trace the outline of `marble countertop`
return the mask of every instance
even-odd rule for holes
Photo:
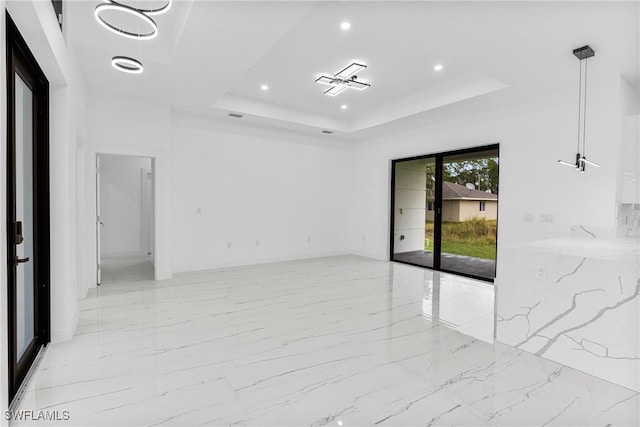
[[[514,248],[552,254],[617,261],[636,262],[640,262],[640,238],[601,238],[581,237],[567,238],[558,238],[534,241],[516,245]]]

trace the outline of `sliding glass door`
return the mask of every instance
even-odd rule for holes
[[[491,281],[495,278],[496,258],[499,153],[497,145],[392,161],[391,260]]]

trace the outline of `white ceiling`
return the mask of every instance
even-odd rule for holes
[[[588,43],[597,51],[589,66],[594,73],[616,70],[637,87],[639,78],[638,2],[530,2],[334,1],[175,1],[170,13],[156,17],[160,35],[155,40],[139,42],[118,37],[100,27],[92,16],[97,1],[68,2],[70,36],[89,86],[170,102],[175,109],[217,116],[233,112],[245,114],[245,120],[316,132],[325,128],[350,137],[382,125],[489,94],[518,93],[519,99],[576,88],[578,63],[570,50]],[[321,74],[331,75],[355,60],[362,61],[369,67],[358,74],[359,79],[372,85],[364,92],[349,90],[334,98],[322,94],[327,87],[313,82]],[[130,76],[116,71],[108,63],[115,54],[128,54],[145,62],[145,73]],[[163,0],[128,0],[128,4],[162,4]],[[339,29],[343,20],[352,23],[349,31]],[[445,67],[438,73],[432,68],[438,63]],[[270,86],[268,91],[261,90],[262,83]]]

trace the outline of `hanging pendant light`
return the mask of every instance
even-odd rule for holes
[[[157,37],[158,31],[158,27],[154,20],[141,11],[123,4],[107,1],[97,5],[94,10],[94,16],[98,23],[104,28],[113,33],[127,38],[141,40],[149,40]],[[116,11],[123,14],[131,16],[146,24],[148,28],[148,32],[133,32],[118,27],[110,22],[104,17],[101,15],[107,11]]]
[[[98,23],[107,30],[115,34],[131,39],[137,40],[139,53],[141,56],[141,51],[140,40],[149,40],[157,37],[158,29],[156,22],[149,16],[163,14],[169,11],[174,0],[166,0],[165,4],[159,7],[149,8],[136,8],[122,2],[122,0],[104,0],[104,2],[97,5],[94,10],[94,15]],[[112,57],[111,63],[114,68],[119,71],[131,74],[141,74],[144,70],[142,62],[135,58],[123,55],[117,55]],[[138,27],[137,31],[129,31],[119,27],[107,21],[103,14],[103,12],[114,11],[137,18]],[[148,28],[147,33],[140,30],[140,22],[145,23]]]
[[[581,172],[584,173],[587,164],[597,167],[601,165],[586,158],[586,118],[587,96],[587,87],[588,59],[595,55],[594,50],[588,45],[581,47],[573,50],[573,55],[579,59],[580,63],[580,67],[578,107],[578,121],[577,144],[577,150],[576,159],[574,163],[562,160],[556,161],[560,164],[572,167]],[[584,73],[583,70],[583,60],[584,62]]]
[[[118,55],[113,57],[111,63],[114,68],[120,71],[132,74],[141,74],[144,68],[142,63],[136,59],[131,57]]]

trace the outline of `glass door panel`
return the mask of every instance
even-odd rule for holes
[[[435,176],[435,158],[423,158],[421,159],[409,160],[395,163],[394,174],[394,198],[393,249],[392,260],[432,268],[434,267],[434,246],[435,194],[436,187]]]
[[[498,176],[499,162],[497,150],[492,150],[447,156],[443,157],[441,249],[440,267],[444,270],[492,280],[495,278],[498,199]]]
[[[33,250],[34,246],[33,235],[33,136],[33,92],[16,72],[15,78],[15,197],[16,233],[17,237],[16,246],[16,306],[17,326],[16,360],[20,361],[25,351],[33,341],[35,321],[34,286]]]

